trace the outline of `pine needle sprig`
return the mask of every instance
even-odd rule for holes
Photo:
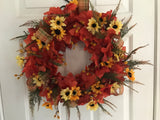
[[[134,66],[149,64],[147,65],[152,65],[152,64],[148,62],[150,61],[143,61],[133,60],[129,60],[128,62],[127,60],[127,65],[129,65],[130,69],[134,69],[136,67]]]
[[[121,36],[122,38],[133,28],[137,25],[137,23],[128,28],[128,25],[132,18],[132,14],[127,21],[123,24],[121,32]],[[124,20],[124,19],[123,18],[123,20]]]
[[[127,27],[129,26],[122,27],[121,34],[121,38],[122,38],[133,28],[137,25],[137,23],[133,25],[129,28]]]
[[[24,27],[24,26],[36,28],[38,26],[39,26],[40,21],[43,21],[41,20],[30,20],[19,26],[20,27]]]
[[[120,6],[121,2],[121,0],[119,0],[119,2],[115,10],[113,11],[112,16],[116,16]]]
[[[17,40],[15,39],[20,40],[24,40],[28,37],[29,33],[28,34],[25,30],[24,33],[26,34],[18,36],[11,39],[12,40]]]
[[[101,79],[102,81],[105,77],[105,79],[110,79],[116,82],[121,83],[121,82],[116,76],[118,75],[115,73],[110,72],[108,73],[104,73],[104,74]]]
[[[39,91],[40,92],[37,88],[35,91],[29,91],[29,101],[30,109],[33,117],[34,112],[34,108],[36,103],[38,103],[38,110],[42,99],[41,98],[39,95]]]

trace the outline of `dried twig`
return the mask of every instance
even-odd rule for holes
[[[30,20],[28,21],[18,27],[29,26],[33,27],[38,26],[40,21],[38,20]]]
[[[136,51],[149,45],[147,44],[148,45],[141,46],[137,48],[132,51],[131,50],[131,54],[130,52],[129,54],[125,60],[124,61],[128,60],[131,56],[131,55],[136,53]]]
[[[140,93],[138,91],[128,85],[124,83],[122,84],[124,85],[130,89],[136,92],[136,93]]]
[[[106,102],[110,104],[116,108],[118,107],[109,101],[105,99],[103,99],[105,103]]]
[[[115,16],[116,16],[117,13],[119,9],[121,2],[121,0],[119,0],[119,2],[116,8],[113,12],[112,15]]]
[[[79,120],[81,120],[81,116],[80,111],[78,106],[76,106],[78,116]]]
[[[104,112],[111,116],[112,118],[112,115],[102,106],[99,102],[98,104],[99,106],[103,111]]]

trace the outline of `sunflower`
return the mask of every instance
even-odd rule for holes
[[[71,0],[70,3],[74,3],[72,4],[78,5],[78,1],[76,0]]]
[[[101,62],[101,66],[105,66],[109,68],[111,68],[113,64],[113,61],[111,57],[109,60],[105,62]]]
[[[50,109],[53,110],[52,105],[50,102],[45,102],[42,106],[48,108],[46,109]]]
[[[97,21],[92,17],[93,18],[89,19],[87,30],[88,28],[88,32],[89,30],[94,36],[95,32],[99,32],[99,30],[100,26],[99,26]]]
[[[67,25],[64,23],[65,19],[64,17],[55,16],[57,17],[53,20],[50,20],[50,24],[51,28],[57,29],[56,28],[58,27],[62,27]]]
[[[50,47],[50,44],[46,44],[46,43],[38,39],[36,40],[37,42],[38,47],[41,51],[42,48],[46,48],[48,51]]]
[[[87,109],[90,110],[88,109],[96,111],[98,109],[98,105],[95,101],[91,100],[87,105]]]
[[[106,29],[114,29],[117,35],[119,33],[122,28],[123,24],[120,22],[122,21],[115,20],[111,21],[111,22],[108,28]]]
[[[62,90],[60,94],[62,99],[66,100],[64,101],[70,100],[71,94],[71,92],[69,88],[67,86],[67,88]]]
[[[98,22],[101,26],[102,28],[103,26],[103,25],[107,24],[106,19],[106,17],[102,17],[102,13],[100,13],[96,18]]]
[[[81,92],[80,87],[72,87],[71,91],[71,95],[70,99],[71,101],[75,101],[79,99],[79,96],[81,96]]]
[[[35,40],[37,43],[39,49],[41,50],[43,48],[47,48],[45,49],[49,50],[50,44],[47,44],[39,39],[35,36],[35,32],[31,38],[31,40]]]
[[[116,82],[114,83],[113,83],[110,89],[110,93],[112,94],[116,93],[117,89],[121,88],[120,87],[120,85]]]
[[[62,39],[65,34],[66,36],[65,31],[65,29],[64,31],[62,27],[57,27],[59,28],[54,29],[53,28],[51,34],[52,32],[53,36],[60,40]]]
[[[127,77],[133,82],[135,80],[134,73],[133,69],[126,68],[126,70],[125,70],[127,74]]]
[[[41,87],[42,85],[43,83],[44,85],[44,80],[43,82],[39,75],[35,75],[37,76],[33,77],[33,83],[36,84],[37,87]]]
[[[99,83],[101,82],[99,80],[98,82],[92,85],[91,88],[92,91],[97,94],[101,94],[101,90],[100,92],[101,88],[104,88],[104,85]]]
[[[24,57],[17,56],[17,58],[16,56],[18,66],[20,66],[22,68],[24,64],[24,59],[25,61]]]

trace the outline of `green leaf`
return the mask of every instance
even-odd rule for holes
[[[61,64],[59,63],[53,62],[55,61],[49,61],[52,63],[57,66],[61,66]]]
[[[116,76],[118,75],[115,73],[108,72],[110,73],[104,73],[103,78],[102,76],[101,80],[105,78],[108,79],[110,79],[116,82],[121,83],[121,82]]]

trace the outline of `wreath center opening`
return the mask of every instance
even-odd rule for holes
[[[91,54],[84,50],[85,45],[84,44],[83,42],[78,42],[77,44],[73,45],[72,49],[69,49],[67,48],[65,53],[64,54],[65,61],[67,65],[65,67],[65,73],[63,74],[67,74],[66,75],[71,72],[74,75],[79,73],[86,68],[84,67],[90,64],[91,64],[92,61],[90,60],[91,56]]]

